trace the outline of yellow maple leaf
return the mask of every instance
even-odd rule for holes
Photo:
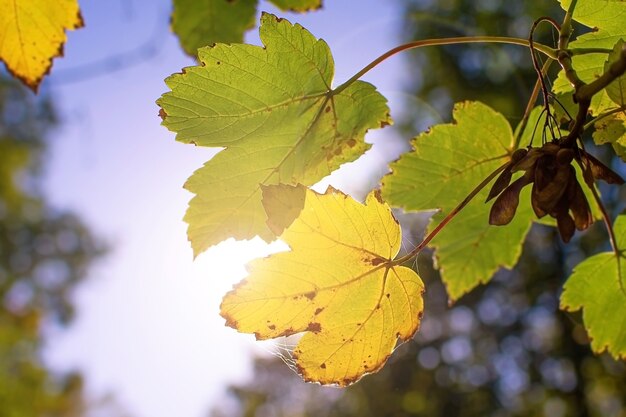
[[[375,191],[369,194],[365,206],[331,187],[324,194],[318,194],[301,186],[278,185],[263,188],[263,201],[271,227],[279,230],[288,225],[280,237],[292,250],[253,261],[248,266],[249,276],[224,297],[220,311],[228,325],[241,332],[254,333],[259,340],[305,332],[293,351],[296,367],[305,380],[326,384],[349,385],[367,373],[375,372],[382,367],[398,343],[409,340],[419,328],[423,309],[423,282],[414,271],[393,261],[401,246],[401,230],[389,208]]]
[[[0,60],[4,61],[8,70],[32,89],[36,91],[43,76],[49,72],[54,57],[62,55],[63,45],[66,40],[65,30],[72,30],[83,26],[83,22],[81,17],[77,0],[0,0]]]

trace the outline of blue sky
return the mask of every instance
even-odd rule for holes
[[[46,357],[58,369],[80,368],[87,376],[89,392],[95,396],[112,392],[135,417],[198,417],[220,404],[225,384],[250,376],[251,355],[267,353],[273,346],[255,342],[253,337],[225,327],[219,312],[220,297],[245,275],[245,262],[280,248],[277,244],[269,247],[259,241],[242,242],[226,241],[193,260],[182,219],[191,195],[181,188],[187,177],[217,151],[176,143],[173,134],[161,126],[155,101],[167,89],[162,79],[195,62],[184,54],[168,27],[171,4],[168,0],[81,1],[86,28],[70,33],[64,58],[56,60],[51,75],[43,84],[51,91],[61,113],[62,126],[55,132],[45,188],[56,206],[76,210],[96,232],[111,245],[111,253],[91,269],[89,280],[76,293],[79,317],[69,329],[53,329]],[[335,56],[337,85],[379,55],[399,43],[402,1],[354,1],[328,0],[323,11],[302,15],[280,13],[261,0],[260,8],[283,16],[308,28],[314,35],[327,40]],[[359,197],[365,193],[364,185],[353,180],[357,177],[381,176],[386,170],[386,162],[398,154],[402,141],[392,127],[366,137],[375,146],[366,156],[323,181]],[[398,116],[405,101],[412,99],[401,91],[411,74],[402,72],[403,57],[394,57],[366,76],[390,101],[393,116]],[[148,60],[116,72],[96,63],[129,52],[146,43],[154,48]],[[246,37],[249,43],[259,43],[256,29]],[[82,75],[93,74],[94,67],[106,74],[79,79]]]

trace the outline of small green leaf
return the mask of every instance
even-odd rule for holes
[[[626,103],[626,76],[622,75],[613,81],[606,87],[606,91],[609,97],[619,106],[624,106]],[[624,40],[620,39],[615,45],[604,66],[604,72],[608,71],[610,67],[614,62],[618,61],[625,46]]]
[[[599,145],[609,143],[612,145],[615,152],[622,160],[626,162],[626,115],[623,113],[617,113],[610,116],[606,117],[595,123],[595,129],[593,136],[595,143]]]
[[[189,55],[196,56],[198,48],[214,44],[218,42],[227,43],[239,43],[243,41],[244,32],[254,27],[256,10],[257,0],[173,0],[174,10],[172,16],[172,30],[176,33],[183,48]]]
[[[164,94],[158,101],[165,126],[176,133],[176,140],[201,146],[226,147],[189,178],[185,187],[195,195],[184,219],[189,223],[188,235],[196,255],[227,238],[250,239],[257,235],[268,241],[275,237],[265,222],[266,217],[261,202],[261,185],[302,183],[306,185],[314,184],[344,163],[355,160],[369,147],[364,141],[365,131],[391,123],[385,98],[370,84],[358,81],[336,94],[331,87],[335,67],[328,45],[314,36],[301,26],[265,13],[261,19],[260,36],[265,47],[221,44],[199,50],[200,65],[183,69],[183,74],[174,74],[165,81],[172,91]]]
[[[591,54],[577,55],[572,58],[573,67],[576,69],[577,74],[582,81],[589,83],[593,81],[603,74],[607,55],[598,53]],[[579,37],[568,46],[571,48],[603,48],[608,50],[613,48],[616,42],[626,36],[623,30],[616,34],[612,34],[607,31],[603,30],[599,32],[588,33]],[[595,115],[600,114],[604,112],[618,107],[615,103],[608,95],[606,89],[593,96],[590,108],[590,112]],[[574,90],[562,71],[560,71],[553,85],[553,91],[556,93],[568,93]]]
[[[626,18],[626,2],[607,0],[589,0],[577,3],[574,16],[576,20],[590,27],[600,29],[579,36],[573,41],[569,43],[569,49],[576,49],[597,48],[611,50],[620,39],[626,39],[626,26],[624,22]],[[572,59],[572,64],[579,78],[586,83],[590,83],[603,74],[606,60],[606,55],[602,53],[576,54]],[[607,92],[604,90],[594,96],[589,110],[595,115],[617,107],[613,100],[608,96]],[[565,93],[573,91],[573,87],[566,78],[564,72],[560,71],[553,87],[554,93]],[[572,0],[561,0],[564,10],[568,7]]]
[[[612,49],[617,42],[626,37],[626,2],[618,0],[586,0],[577,2],[573,17],[577,21],[595,30],[578,37],[568,45],[570,49],[583,48],[595,48]],[[606,55],[599,53],[575,55],[572,60],[572,64],[581,80],[587,83],[593,81],[604,72]],[[590,109],[591,114],[597,115],[617,107],[604,89],[592,98]],[[553,84],[553,92],[562,93],[573,91],[573,86],[572,88],[562,70]],[[564,10],[568,10],[571,0],[561,0],[561,4]]]
[[[322,5],[322,0],[270,0],[272,3],[282,10],[287,11],[296,11],[301,12],[313,10],[320,8]]]
[[[626,283],[626,263],[623,250],[626,246],[626,215],[620,215],[614,225],[617,244],[621,251],[619,258],[613,252],[606,252],[598,254],[587,259],[575,267],[572,274],[564,285],[564,290],[561,296],[561,309],[569,311],[583,310],[583,320],[588,333],[591,339],[591,347],[597,354],[607,350],[613,357],[626,359]]]

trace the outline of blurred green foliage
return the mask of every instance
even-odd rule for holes
[[[79,373],[59,374],[51,371],[42,359],[42,349],[45,342],[43,327],[65,325],[73,318],[72,290],[85,278],[87,268],[105,249],[76,215],[50,206],[42,189],[41,182],[45,169],[46,150],[51,131],[58,123],[49,97],[36,98],[21,85],[0,76],[0,417],[81,417],[92,407],[83,390],[83,378]]]
[[[210,412],[213,417],[373,416],[483,417],[543,416],[550,417],[626,417],[626,363],[612,360],[608,355],[593,356],[580,316],[562,312],[557,308],[561,286],[573,266],[589,255],[606,249],[606,235],[599,221],[586,233],[563,246],[552,228],[536,225],[531,231],[519,264],[513,271],[500,270],[489,284],[473,291],[451,307],[429,252],[418,256],[417,266],[426,286],[424,320],[415,340],[400,347],[381,371],[344,390],[305,384],[282,362],[291,363],[287,353],[279,353],[280,358],[257,358],[250,381],[230,386],[228,400]],[[408,69],[414,81],[412,88],[417,99],[405,113],[417,115],[401,121],[402,129],[411,136],[433,124],[449,120],[453,103],[467,99],[483,101],[506,115],[514,126],[521,119],[536,78],[527,49],[511,46],[460,45],[412,51]],[[412,0],[405,3],[404,41],[437,37],[487,34],[527,38],[532,22],[539,16],[564,16],[556,1],[452,0]],[[413,244],[422,238],[425,220],[404,215]],[[624,191],[613,190],[604,194],[609,208],[614,214],[623,209]],[[553,36],[548,27],[538,30],[535,39],[553,45]]]
[[[514,127],[520,121],[536,79],[528,48],[514,45],[464,44],[414,50],[410,54],[410,69],[413,82],[412,88],[416,95],[418,116],[406,121],[417,127],[419,131],[425,129],[434,123],[450,120],[452,107],[455,102],[466,100],[476,100],[487,104],[506,116]],[[406,40],[447,37],[488,35],[527,38],[533,21],[540,16],[552,16],[559,20],[565,14],[556,0],[514,2],[499,0],[446,0],[442,1],[412,0],[405,3],[405,25],[402,32]],[[547,24],[536,29],[534,39],[552,46],[558,34]],[[415,135],[415,127],[410,132]]]

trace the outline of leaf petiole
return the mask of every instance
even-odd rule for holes
[[[396,47],[384,53],[370,63],[345,82],[328,93],[333,95],[338,94],[361,77],[387,59],[396,54],[404,51],[429,46],[452,45],[470,43],[498,43],[518,45],[528,47],[530,42],[526,39],[508,37],[490,36],[473,36],[469,37],[455,37],[434,39],[420,40],[407,43]],[[557,59],[557,51],[545,45],[535,43],[534,48],[538,51],[553,59]]]

